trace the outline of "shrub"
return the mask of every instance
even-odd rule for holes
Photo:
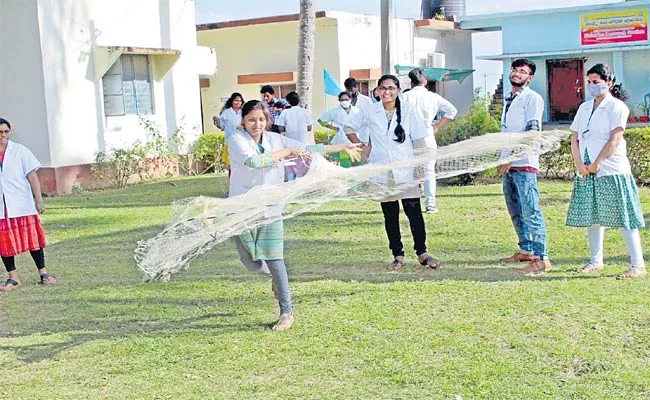
[[[95,162],[91,167],[91,171],[99,180],[109,182],[114,186],[118,188],[124,187],[132,175],[138,172],[138,163],[140,159],[144,157],[144,152],[142,147],[138,142],[133,146],[126,149],[113,149],[108,152],[97,152]]]
[[[629,158],[633,174],[639,183],[650,183],[650,127],[632,128],[626,130],[624,136],[627,142],[628,158]],[[575,169],[571,152],[570,138],[562,142],[560,149],[554,152],[540,156],[541,172],[546,178],[572,179],[575,175]]]
[[[220,132],[215,132],[211,133],[205,133],[200,136],[199,137],[193,147],[192,155],[195,159],[204,163],[207,171],[209,170],[218,171],[225,171],[226,166],[222,161],[222,157],[224,150],[224,133]]]
[[[337,133],[333,131],[329,131],[325,129],[320,129],[318,130],[314,130],[314,135],[315,143],[318,144],[329,144],[328,139],[328,134],[330,141],[333,137]]]
[[[486,97],[475,96],[474,103],[468,113],[456,119],[443,128],[436,132],[436,140],[439,146],[444,146],[471,138],[471,137],[500,131],[500,122],[489,114],[489,99]]]

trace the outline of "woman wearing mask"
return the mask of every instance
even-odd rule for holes
[[[351,118],[344,130],[353,143],[363,142],[362,148],[370,163],[390,163],[395,161],[408,160],[414,157],[414,147],[424,147],[428,132],[422,119],[411,105],[401,102],[398,96],[400,88],[399,80],[394,75],[383,75],[378,82],[381,102],[374,104]],[[435,269],[439,267],[441,262],[427,254],[425,224],[421,208],[419,186],[414,184],[412,189],[386,199],[381,202],[387,236],[394,259],[389,268],[394,271],[400,270],[405,264],[405,260],[399,222],[399,200],[401,200],[404,211],[408,218],[414,242],[414,248],[420,264]],[[393,184],[404,184],[415,180],[415,168],[397,168],[377,178],[378,183]],[[361,131],[367,132],[367,137],[360,137],[356,134]]]
[[[9,292],[21,285],[15,268],[15,256],[22,253],[29,251],[34,261],[43,284],[55,284],[55,279],[46,272],[44,256],[45,236],[38,215],[45,211],[39,179],[36,171],[40,168],[40,164],[33,154],[24,146],[9,140],[11,135],[11,123],[0,117],[0,193],[3,197],[4,203],[0,209],[0,253],[8,275],[5,285],[0,287],[1,291]]]
[[[338,107],[330,109],[319,118],[318,121],[323,127],[336,131],[335,135],[330,142],[332,144],[347,144],[351,143],[345,134],[344,128],[350,118],[359,113],[359,109],[351,104],[351,100],[349,94],[345,91],[338,94],[339,105]],[[339,154],[340,164],[343,168],[353,166],[346,153],[342,152]]]
[[[309,146],[277,133],[269,132],[271,119],[268,108],[261,101],[253,100],[244,104],[242,111],[242,127],[227,139],[230,150],[230,162],[232,171],[229,197],[245,194],[255,186],[280,184],[284,183],[284,169],[282,161],[287,158],[305,156],[310,152],[324,152],[328,153],[345,151],[355,160],[360,157],[359,145],[317,145]],[[235,239],[242,263],[250,270],[256,272],[270,273],[273,281],[273,290],[280,307],[280,317],[278,322],[273,326],[273,330],[284,330],[290,328],[294,321],[287,273],[283,253],[283,222],[281,220],[251,230]],[[278,217],[282,212],[281,207],[271,206],[265,212],[267,218]]]
[[[587,273],[604,269],[603,244],[605,227],[619,228],[626,242],[631,260],[631,267],[630,271],[618,277],[624,279],[635,278],[646,274],[640,239],[639,228],[645,226],[637,188],[627,156],[626,142],[623,136],[629,112],[628,107],[619,99],[622,93],[621,85],[615,85],[615,78],[612,69],[606,64],[596,64],[587,73],[589,92],[594,98],[581,105],[569,130],[574,132],[572,138],[572,152],[577,172],[566,222],[568,226],[587,227],[590,252],[590,261],[578,272]]]

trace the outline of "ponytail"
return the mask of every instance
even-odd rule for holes
[[[613,85],[610,90],[610,94],[615,98],[620,100],[624,102],[628,100],[629,100],[630,96],[628,91],[626,89],[622,88],[622,84],[618,83]]]
[[[405,139],[405,133],[404,129],[401,124],[401,103],[398,95],[395,100],[396,114],[396,119],[397,125],[394,131],[396,138],[393,140],[399,143],[404,143]]]

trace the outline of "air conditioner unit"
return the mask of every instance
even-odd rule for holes
[[[429,53],[427,56],[426,65],[427,67],[438,68],[445,68],[445,54],[443,53],[439,53],[435,52],[433,53]]]

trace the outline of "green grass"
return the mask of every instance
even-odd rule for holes
[[[48,288],[36,284],[37,276],[29,255],[17,257],[23,287],[0,297],[0,399],[257,399],[304,398],[415,399],[420,398],[467,399],[641,399],[650,397],[650,312],[649,280],[617,281],[613,277],[629,268],[626,249],[618,231],[608,231],[606,238],[606,270],[587,277],[571,272],[587,260],[586,231],[563,226],[571,187],[568,183],[542,182],[541,190],[554,271],[534,278],[494,261],[516,250],[516,240],[498,184],[439,188],[439,214],[426,215],[430,252],[445,262],[438,272],[417,267],[412,253],[405,272],[389,273],[385,267],[391,260],[378,203],[334,203],[286,222],[286,256],[294,296],[296,323],[290,331],[275,333],[268,328],[278,316],[267,279],[250,274],[240,265],[232,242],[224,243],[204,255],[169,283],[142,284],[131,254],[138,240],[153,236],[168,222],[172,200],[201,194],[224,195],[226,188],[224,176],[210,176],[136,185],[122,190],[91,192],[48,199],[44,220],[49,242],[45,259],[60,284]],[[650,210],[650,190],[641,190],[644,210]],[[642,241],[648,248],[650,235],[643,229]],[[403,217],[403,232],[409,231]]]

